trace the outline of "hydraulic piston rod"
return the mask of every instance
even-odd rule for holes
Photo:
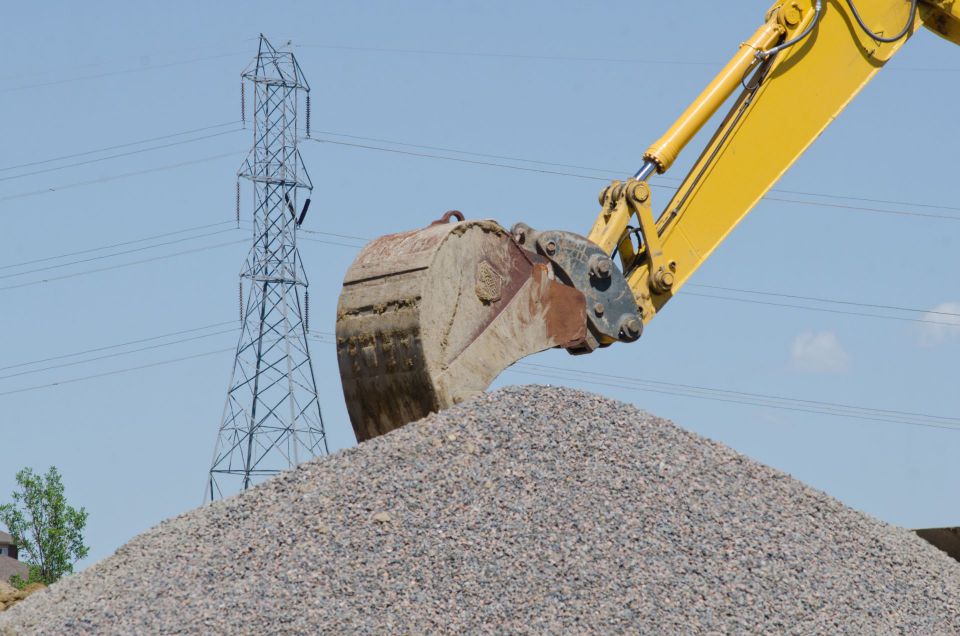
[[[738,52],[662,137],[647,150],[643,157],[646,162],[655,164],[657,172],[662,174],[668,170],[682,150],[734,92],[741,87],[741,82],[757,61],[757,53],[764,51],[772,46],[787,32],[778,21],[776,11],[770,13],[767,20],[748,41],[742,43]],[[647,167],[646,163],[637,174],[636,179],[643,180],[641,175]]]

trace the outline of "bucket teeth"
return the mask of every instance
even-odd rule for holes
[[[504,369],[523,357],[553,347],[577,348],[587,337],[585,301],[582,293],[555,280],[547,260],[519,247],[504,228],[492,221],[466,221],[434,225],[417,231],[380,237],[365,247],[347,273],[338,306],[336,331],[338,360],[347,407],[358,442],[370,439],[483,392]]]

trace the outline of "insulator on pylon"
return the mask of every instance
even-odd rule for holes
[[[309,293],[306,289],[304,294],[305,300],[305,310],[304,314],[305,328],[306,331],[309,331]]]
[[[245,85],[242,79],[241,81],[241,117],[242,123],[245,127]]]
[[[310,139],[310,133],[311,111],[311,103],[309,93],[306,97],[306,122],[305,126],[306,132],[306,137]]]
[[[299,216],[296,220],[296,226],[299,227],[301,226],[305,218],[307,212],[310,206],[311,200],[309,197],[305,201],[303,208]]]
[[[236,183],[235,207],[236,213],[236,220],[237,226],[239,229],[240,219],[240,185],[239,180]]]
[[[238,287],[239,291],[239,317],[242,326],[243,320],[243,314],[244,310],[243,303],[243,284],[241,280]]]

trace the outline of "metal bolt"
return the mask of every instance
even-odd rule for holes
[[[597,272],[600,277],[605,278],[609,277],[611,273],[611,263],[609,259],[602,259],[597,265]]]
[[[638,318],[632,316],[628,316],[621,322],[620,329],[624,338],[631,340],[635,340],[641,335],[643,326]]]
[[[791,28],[797,26],[800,22],[802,15],[801,9],[796,2],[793,2],[789,5],[782,6],[781,12],[785,25]]]
[[[555,254],[557,249],[557,245],[555,241],[551,240],[545,244],[545,250],[547,254],[551,255]]]
[[[594,306],[594,312],[597,317],[602,317],[604,313],[605,309],[604,305],[598,301]]]
[[[609,278],[611,274],[613,264],[608,256],[601,254],[595,254],[590,257],[588,263],[591,275],[604,279]]]
[[[631,192],[631,196],[637,201],[641,203],[645,202],[649,197],[649,190],[644,182],[636,182],[632,185]]]

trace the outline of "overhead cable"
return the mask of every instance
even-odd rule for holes
[[[93,362],[114,358],[175,345],[209,338],[238,331],[237,327],[204,334],[196,335],[168,342],[160,343],[128,350],[105,354],[93,357],[55,364],[38,368],[0,375],[1,380],[39,373],[51,370],[86,364]]]
[[[183,237],[155,244],[128,249],[104,255],[92,256],[77,260],[55,264],[29,270],[0,275],[0,280],[18,277],[30,274],[59,269],[86,263],[149,250],[222,234],[236,232],[237,228],[227,228],[191,236]]]
[[[940,416],[914,412],[856,406],[844,404],[722,389],[661,381],[652,381],[585,370],[581,371],[533,363],[518,363],[504,372],[564,381],[582,383],[608,387],[763,408],[767,408],[832,416],[891,424],[912,426],[960,432],[960,418]],[[321,332],[312,332],[312,338],[321,343],[335,345],[332,334]]]
[[[0,265],[0,270],[25,266],[70,257],[143,242],[160,238],[177,235],[198,230],[221,226],[225,224],[233,224],[233,221],[220,221],[222,222],[213,223],[190,227],[136,239],[114,243],[93,248],[88,248],[81,250],[15,263],[4,265]]]
[[[183,361],[220,354],[227,352],[233,352],[234,348],[230,348],[220,349],[161,361],[94,374],[66,379],[45,384],[37,385],[10,390],[0,392],[0,396],[5,396],[65,385],[93,379],[111,376],[139,370],[167,365]]]
[[[248,242],[244,240],[239,240],[205,246],[164,255],[109,266],[42,279],[15,284],[0,287],[0,291],[4,291],[36,285],[98,273],[167,259],[189,254],[197,253]]]
[[[239,120],[221,123],[183,131],[105,147],[63,155],[59,156],[0,168],[0,172],[29,167],[104,152],[153,142],[224,127],[234,125],[241,124]]]
[[[70,168],[88,165],[110,160],[177,146],[231,134],[242,131],[242,127],[201,136],[167,143],[160,145],[137,149],[87,160],[35,170],[28,172],[0,177],[0,182],[6,181],[58,171]]]
[[[608,183],[612,178],[573,172],[539,169],[490,161],[479,161],[429,153],[408,151],[380,146],[348,142],[326,138],[311,137],[316,142],[430,159],[443,160],[476,165],[584,179]],[[767,195],[761,200],[820,207],[893,215],[956,221],[960,221],[960,216],[888,209],[777,197]],[[546,162],[515,158],[510,160],[539,164],[564,166],[568,164],[553,164]],[[675,186],[652,183],[650,187],[675,191]],[[809,196],[829,197],[832,195],[808,192],[802,194]],[[926,205],[922,207],[934,207],[944,209],[960,209],[946,206],[936,206]],[[601,169],[581,167],[580,169],[599,170]],[[486,156],[481,153],[469,153],[475,155]],[[402,144],[414,147],[418,147],[413,144]],[[400,142],[392,142],[400,146]],[[463,152],[451,150],[447,152]]]
[[[23,362],[0,367],[0,371],[23,367],[95,353],[170,337],[175,336],[222,327],[229,324],[235,324],[234,320],[222,322],[214,323],[202,326],[170,332],[162,334],[133,340],[120,343],[92,348],[71,353],[48,357],[36,360]]]
[[[194,160],[184,161],[147,169],[111,175],[93,179],[56,186],[4,196],[0,196],[0,202],[25,198],[78,187],[100,184],[121,179],[162,171],[170,170],[216,160],[228,157],[235,157],[243,152],[236,151],[209,156]]]

